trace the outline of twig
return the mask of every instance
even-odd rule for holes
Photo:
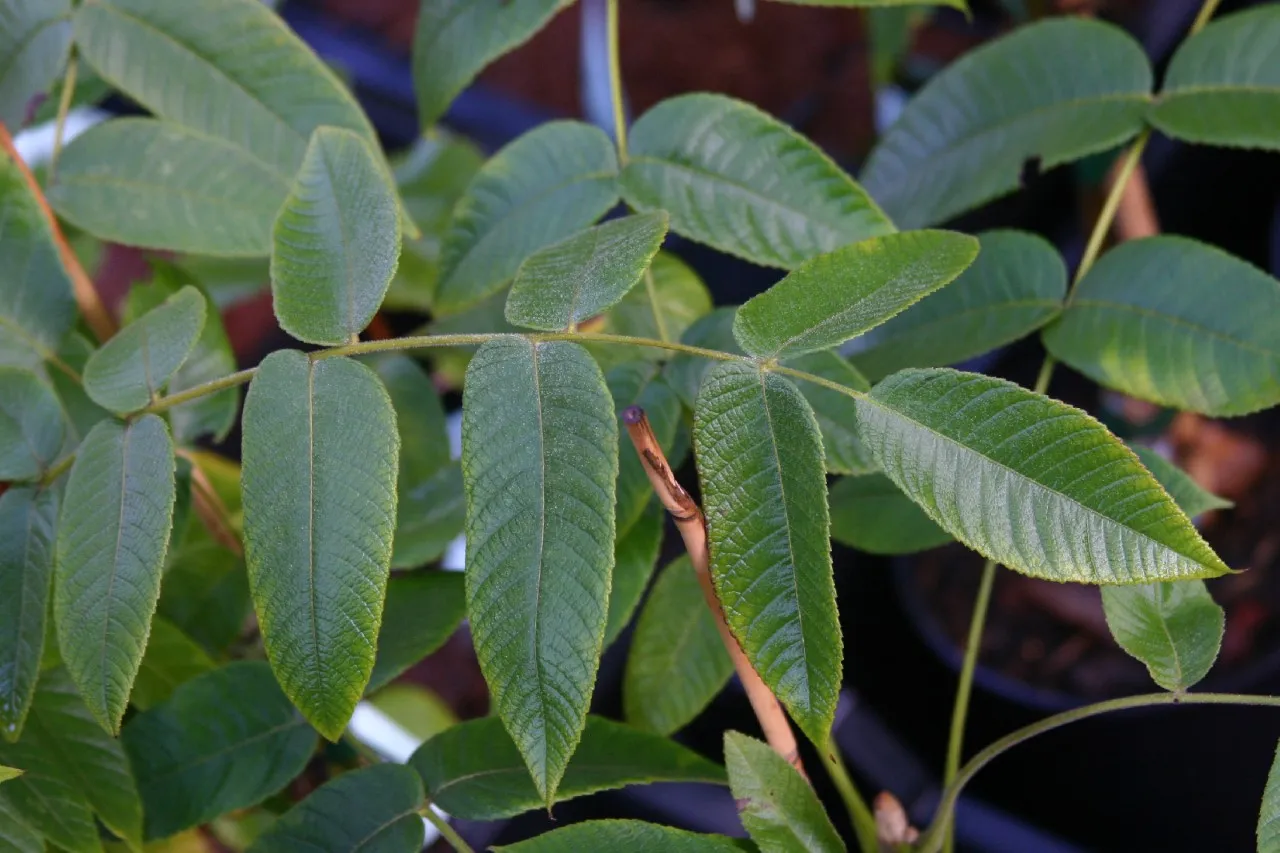
[[[794,733],[776,696],[764,683],[727,625],[709,570],[709,555],[705,519],[698,505],[676,480],[643,409],[637,405],[624,410],[622,417],[629,436],[658,497],[673,519],[683,539],[707,603],[713,614],[722,639],[770,747],[799,771],[805,774]]]
[[[62,232],[55,216],[44,194],[34,176],[19,154],[5,125],[0,121],[0,145],[14,162],[44,214],[49,225],[51,235],[58,248],[65,268],[72,282],[74,295],[83,316],[99,342],[108,340],[116,331],[116,324],[103,303],[97,291]]]
[[[215,541],[239,557],[244,556],[243,546],[229,519],[230,515],[224,503],[213,487],[207,475],[199,465],[195,455],[185,450],[178,450],[179,454],[190,462],[192,470],[193,499],[199,516]]]

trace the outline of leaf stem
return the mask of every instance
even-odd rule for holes
[[[429,803],[418,812],[436,827],[442,836],[453,848],[458,853],[476,853],[473,849],[433,807]]]
[[[868,805],[856,788],[833,738],[829,738],[828,744],[817,746],[829,775],[844,801],[861,848],[865,851],[875,851],[880,848],[875,817]]]
[[[189,388],[177,393],[161,397],[142,410],[143,414],[161,412],[173,407],[210,394],[248,382],[257,373],[257,368],[250,368]]]
[[[607,0],[606,11],[606,25],[608,44],[608,66],[615,133],[615,139],[620,164],[625,165],[628,158],[627,133],[620,68],[619,9],[619,0]]]
[[[1137,137],[1124,156],[1120,169],[1115,178],[1093,229],[1066,299],[1067,305],[1071,303],[1079,283],[1091,269],[1101,251],[1102,246],[1114,220],[1126,187],[1140,161],[1141,157],[1150,137],[1150,129],[1144,129]]]
[[[1157,693],[1125,697],[1084,706],[1048,717],[1005,736],[979,752],[960,770],[956,778],[945,790],[938,808],[938,814],[951,814],[963,788],[983,768],[1002,753],[1036,736],[1075,722],[1114,711],[1146,707],[1173,705],[1230,705],[1280,707],[1280,696],[1254,696],[1238,694],[1204,693]],[[938,819],[922,839],[919,848],[922,853],[936,853],[942,845],[942,835],[948,831],[948,824]]]
[[[70,453],[59,460],[48,469],[41,478],[40,483],[44,487],[52,484],[58,480],[72,465],[75,459],[75,453]]]
[[[1188,33],[1188,37],[1194,35],[1204,28],[1215,13],[1217,8],[1220,4],[1221,0],[1205,0]]]
[[[56,119],[53,146],[49,164],[48,177],[49,183],[54,183],[57,165],[64,142],[65,132],[65,127],[77,78],[78,64],[76,49],[74,43],[69,50],[67,65],[62,85]]]

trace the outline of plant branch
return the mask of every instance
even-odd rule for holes
[[[42,486],[47,486],[52,484],[66,472],[72,465],[75,459],[75,453],[70,453],[52,465],[44,474],[39,481]]]
[[[627,133],[620,67],[619,10],[619,0],[607,0],[606,11],[606,24],[608,44],[608,68],[615,133],[615,138],[620,164],[625,165],[628,158]]]
[[[83,316],[99,342],[109,339],[116,331],[116,324],[103,303],[97,291],[62,232],[55,216],[38,182],[19,154],[5,125],[0,121],[0,145],[16,165],[45,216],[53,239],[59,250],[63,264],[72,282],[75,299]]]
[[[434,825],[441,835],[453,848],[458,853],[476,853],[461,837],[445,819],[429,803],[418,812]]]
[[[938,813],[950,815],[964,787],[976,774],[997,757],[1012,748],[1034,737],[1072,723],[1110,712],[1136,708],[1175,705],[1230,705],[1280,707],[1280,696],[1254,696],[1238,694],[1204,693],[1159,693],[1126,697],[1084,706],[1051,716],[1018,730],[996,741],[975,755],[960,771],[957,777],[946,789],[939,804]],[[938,819],[920,842],[920,853],[936,853],[941,846],[946,824]]]
[[[795,736],[777,697],[764,683],[748,659],[743,649],[728,627],[709,569],[709,556],[705,519],[698,505],[676,479],[641,406],[632,406],[625,409],[621,418],[658,498],[671,516],[684,541],[707,603],[714,617],[721,637],[770,747],[804,775]]]
[[[55,180],[56,169],[63,145],[65,136],[65,127],[76,82],[78,65],[76,49],[73,43],[69,52],[67,66],[62,85],[56,119],[53,147],[50,159],[48,174],[50,184]]]
[[[1220,4],[1222,0],[1205,0],[1200,9],[1189,31],[1188,37],[1197,33],[1204,28],[1215,13],[1217,8]]]

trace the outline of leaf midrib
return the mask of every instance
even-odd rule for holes
[[[443,794],[452,788],[471,781],[499,776],[512,776],[528,778],[528,769],[522,765],[512,765],[503,767],[481,770],[454,777],[437,787],[431,795],[437,802]],[[666,771],[636,773],[637,781],[608,782],[603,785],[569,786],[570,792],[566,798],[580,796],[592,790],[602,790],[640,783],[644,779],[658,780],[667,775]],[[571,770],[607,773],[629,771],[635,768],[633,764],[585,763],[574,761]],[[680,775],[678,781],[725,785],[725,780],[706,774],[696,776],[690,775]],[[558,793],[564,793],[563,789]]]
[[[1245,339],[1232,337],[1228,334],[1180,316],[1151,309],[1147,307],[1101,299],[1086,298],[1074,300],[1064,313],[1063,319],[1069,316],[1071,307],[1093,307],[1105,310],[1113,310],[1119,313],[1131,313],[1147,319],[1165,322],[1170,325],[1182,327],[1206,337],[1273,360],[1280,360],[1280,350],[1270,350]]]
[[[112,597],[116,578],[119,571],[120,550],[122,545],[125,515],[125,501],[127,494],[129,442],[134,425],[130,424],[123,428],[121,442],[121,479],[117,525],[117,537],[108,579],[107,591],[103,599],[104,607],[104,626],[98,675],[101,680],[102,701],[104,713],[110,713],[105,675],[106,667],[106,660],[111,621]],[[118,721],[113,725],[113,729],[118,729]]]
[[[154,776],[144,777],[139,776],[136,783],[140,786],[153,787],[159,782],[189,771],[260,741],[295,728],[308,726],[305,719],[295,718],[285,723],[279,724],[210,753],[202,755],[191,761],[175,765]]]
[[[537,425],[539,525],[538,539],[536,548],[538,563],[535,581],[533,654],[543,728],[542,749],[542,785],[547,787],[549,738],[548,725],[550,718],[547,707],[548,697],[543,669],[541,638],[542,616],[541,605],[545,548],[547,510],[545,432],[539,363],[539,344],[529,341]]]
[[[1063,306],[1062,299],[1052,299],[1046,298],[1019,299],[969,307],[940,317],[931,318],[913,325],[902,323],[899,332],[891,330],[866,349],[851,353],[849,357],[855,361],[888,346],[900,345],[911,338],[921,334],[926,334],[928,330],[977,315],[1030,308],[1048,308],[1060,312]],[[906,317],[905,313],[898,317]]]

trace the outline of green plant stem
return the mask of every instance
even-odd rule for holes
[[[944,772],[944,784],[949,784],[959,771],[968,708],[974,675],[997,567],[994,561],[988,559],[984,564],[978,589],[974,604],[954,706]]]
[[[459,853],[476,853],[457,833],[444,818],[439,815],[428,803],[420,812],[424,817],[434,825],[444,839]]]
[[[627,132],[621,80],[619,40],[619,0],[607,0],[606,23],[608,46],[608,66],[615,133],[615,139],[620,163],[624,165],[628,160]]]
[[[1280,707],[1280,696],[1255,696],[1236,694],[1206,693],[1158,693],[1126,697],[1088,705],[1045,718],[1005,736],[979,752],[960,770],[956,778],[945,790],[939,805],[939,813],[950,814],[963,788],[977,773],[998,756],[1029,739],[1071,723],[1114,711],[1146,707],[1174,705],[1228,705]],[[938,821],[922,838],[919,844],[920,853],[935,853],[941,847],[944,825]]]
[[[74,45],[70,49],[56,116],[53,146],[49,164],[48,177],[49,183],[53,182],[64,139],[65,127],[77,78],[78,68],[77,55]]]
[[[53,483],[72,466],[75,458],[75,454],[71,453],[59,460],[45,472],[40,481],[42,486],[46,486]]]
[[[1215,13],[1217,8],[1220,4],[1221,0],[1205,0],[1189,31],[1189,36],[1194,35],[1204,28]]]
[[[817,745],[828,773],[844,801],[860,845],[864,851],[878,851],[877,831],[874,814],[855,786],[834,740],[829,738],[826,745]]]

